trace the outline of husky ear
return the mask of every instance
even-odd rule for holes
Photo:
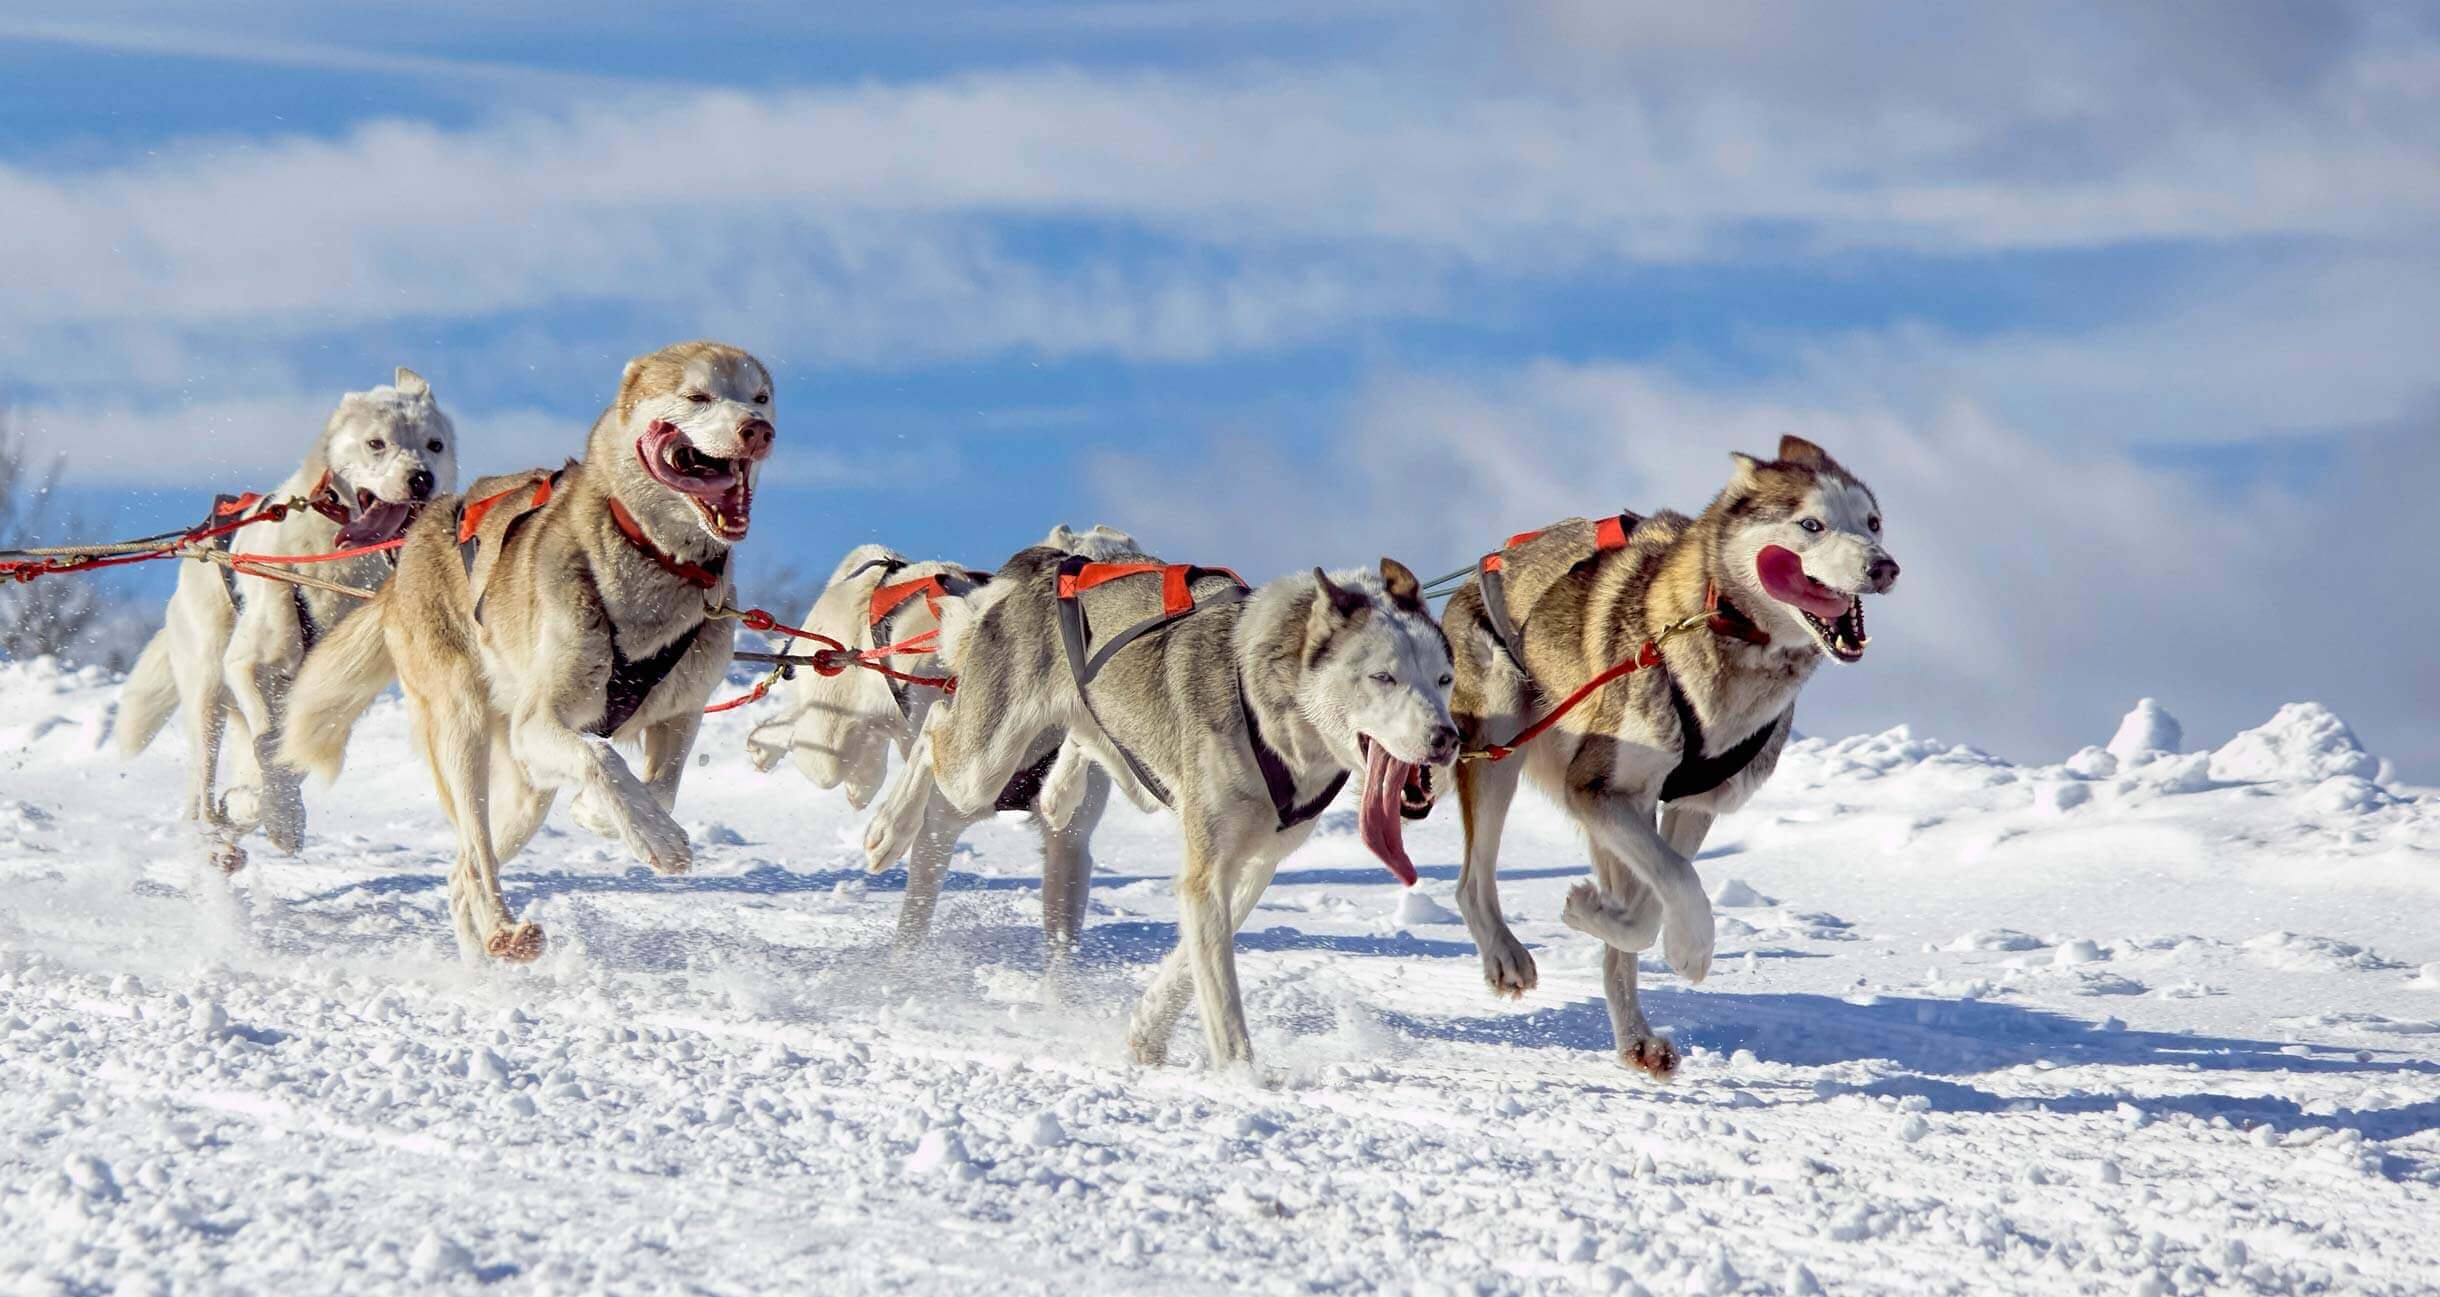
[[[1317,566],[1312,572],[1320,591],[1326,598],[1333,612],[1342,618],[1351,616],[1369,605],[1369,600],[1359,591],[1353,591],[1334,583],[1322,568]]]
[[[403,366],[398,366],[395,371],[393,386],[402,395],[412,397],[429,395],[430,389],[428,382],[416,372]]]
[[[1075,551],[1077,539],[1071,527],[1063,522],[1054,526],[1046,538],[1045,543],[1046,547],[1071,552]]]
[[[1818,470],[1835,468],[1835,463],[1828,454],[1817,445],[1805,439],[1792,435],[1782,435],[1776,456],[1779,460]]]
[[[1760,462],[1752,456],[1739,452],[1730,452],[1734,467],[1729,485],[1731,490],[1743,491],[1755,489],[1759,484]]]
[[[1414,612],[1426,611],[1420,595],[1419,582],[1411,570],[1393,558],[1385,556],[1380,560],[1380,569],[1384,580],[1386,592],[1396,606]]]
[[[634,390],[647,364],[654,357],[650,355],[641,355],[631,359],[623,369],[616,402],[617,408],[624,412],[632,412],[635,399]]]

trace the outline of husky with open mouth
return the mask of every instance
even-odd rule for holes
[[[709,614],[733,599],[727,561],[750,525],[755,481],[776,440],[771,376],[751,354],[723,344],[692,341],[629,361],[612,404],[593,425],[584,459],[557,470],[479,480],[463,497],[435,503],[409,528],[394,581],[309,656],[295,684],[281,759],[297,769],[336,777],[350,727],[383,687],[398,681],[459,841],[448,893],[461,951],[519,962],[540,956],[543,932],[511,915],[499,887],[499,866],[531,840],[560,790],[573,791],[576,817],[620,840],[638,860],[666,874],[689,868],[692,846],[670,813],[705,703],[727,670],[736,623]],[[639,778],[612,743],[639,742],[646,767]]]
[[[357,600],[333,592],[269,580],[214,564],[186,563],[159,630],[137,659],[121,694],[116,730],[121,754],[131,757],[150,744],[175,710],[185,709],[192,763],[186,813],[199,825],[210,861],[232,872],[246,861],[239,839],[258,824],[276,847],[292,855],[300,846],[306,822],[297,778],[275,762],[286,695],[307,651],[357,609]],[[398,536],[432,497],[455,486],[458,442],[455,429],[421,376],[401,366],[390,384],[344,395],[304,462],[268,499],[310,501],[279,519],[242,527],[219,542],[237,554],[321,555],[378,544]],[[361,588],[378,587],[391,576],[390,556],[376,553],[299,569],[322,581]],[[224,736],[234,738],[227,793],[214,790]]]
[[[1535,962],[1503,920],[1495,879],[1502,825],[1521,779],[1529,777],[1567,810],[1588,836],[1594,879],[1570,892],[1562,920],[1604,942],[1605,992],[1622,1062],[1660,1077],[1675,1072],[1677,1050],[1646,1021],[1637,999],[1637,954],[1658,942],[1668,963],[1692,982],[1704,979],[1714,951],[1711,906],[1691,863],[1715,817],[1741,807],[1770,776],[1791,727],[1795,696],[1824,658],[1853,664],[1867,652],[1863,596],[1888,592],[1900,570],[1883,545],[1881,509],[1871,489],[1811,442],[1786,436],[1771,461],[1736,454],[1730,483],[1701,514],[1573,522],[1513,541],[1452,596],[1444,612],[1458,674],[1452,709],[1471,750],[1507,743],[1551,706],[1658,637],[1658,663],[1615,679],[1505,761],[1466,761],[1456,776],[1467,846],[1458,899],[1494,993],[1518,997],[1536,984]],[[1663,629],[1691,621],[1698,627],[1664,639]]]
[[[1045,547],[1016,554],[980,592],[944,610],[941,646],[960,683],[954,697],[933,708],[909,763],[927,763],[943,797],[968,815],[987,807],[1053,731],[1064,733],[1140,809],[1173,808],[1183,829],[1179,946],[1161,963],[1133,1016],[1128,1043],[1138,1061],[1160,1063],[1190,995],[1198,999],[1214,1065],[1249,1064],[1252,1054],[1235,968],[1234,937],[1283,859],[1310,837],[1317,819],[1351,777],[1360,779],[1359,835],[1403,883],[1415,878],[1402,841],[1402,821],[1426,813],[1457,752],[1458,733],[1447,710],[1453,675],[1448,646],[1407,567],[1384,558],[1377,569],[1292,574],[1250,591],[1229,571],[1169,564],[1137,552],[1098,562]],[[1073,803],[1073,766],[1053,765],[1041,799],[1054,824]]]

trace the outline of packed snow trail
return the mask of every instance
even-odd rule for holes
[[[233,886],[209,871],[173,815],[184,754],[170,741],[128,766],[103,753],[112,682],[35,663],[0,666],[0,1287],[23,1292],[747,1291],[1062,1292],[2419,1292],[2440,1266],[2440,798],[2397,786],[2325,710],[2302,704],[2211,752],[2169,753],[2178,729],[2157,704],[2060,766],[2025,767],[1904,734],[1796,743],[1758,803],[1722,824],[1699,864],[1719,903],[1720,957],[1699,989],[1647,962],[1647,1008],[1688,1050],[1680,1082],[1656,1088],[1612,1060],[1594,945],[1556,922],[1583,855],[1563,817],[1531,797],[1511,817],[1502,890],[1542,977],[1521,1004],[1492,1000],[1450,902],[1458,846],[1453,804],[1409,837],[1425,883],[1403,896],[1363,851],[1344,810],[1282,872],[1240,942],[1260,1076],[1124,1062],[1123,1012],[1174,934],[1172,825],[1115,807],[1101,833],[1086,958],[1054,998],[1041,994],[1036,853],[1022,826],[985,824],[960,859],[932,946],[901,965],[887,955],[902,875],[864,876],[856,817],[789,771],[755,775],[741,750],[750,711],[708,724],[680,807],[700,850],[694,875],[659,879],[560,818],[506,873],[511,900],[550,933],[533,968],[466,967],[449,948],[443,894],[450,841],[395,701],[376,706],[336,787],[308,789],[313,835],[301,860],[260,850]]]

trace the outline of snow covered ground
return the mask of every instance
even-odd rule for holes
[[[1723,826],[1700,864],[1720,900],[1721,959],[1698,989],[1647,963],[1648,1006],[1689,1051],[1675,1086],[1647,1085],[1611,1061],[1594,945],[1555,922],[1583,855],[1561,817],[1531,798],[1511,821],[1505,898],[1542,965],[1541,988],[1520,1005],[1490,999],[1449,903],[1457,856],[1454,805],[1409,837],[1426,881],[1405,897],[1360,848],[1345,810],[1283,872],[1241,945],[1263,1083],[1123,1061],[1121,1014],[1172,934],[1170,826],[1117,808],[1103,829],[1085,969],[1061,998],[1040,995],[1036,858],[1023,828],[985,825],[954,878],[933,948],[908,968],[885,958],[902,876],[862,874],[844,802],[742,759],[743,711],[710,724],[680,812],[701,848],[694,876],[659,879],[577,829],[556,826],[510,869],[510,898],[549,929],[550,953],[531,969],[465,968],[446,945],[444,827],[393,700],[361,730],[342,784],[310,791],[314,837],[298,861],[262,850],[234,886],[206,873],[173,819],[184,755],[170,738],[130,766],[103,753],[111,682],[31,664],[0,668],[0,1290],[47,1292],[699,1291],[2429,1292],[2440,1267],[2440,797],[2395,785],[2324,710],[2302,704],[2215,749],[2174,756],[2175,724],[2155,707],[2061,766],[2021,766],[1905,733],[1797,744],[1759,803]]]

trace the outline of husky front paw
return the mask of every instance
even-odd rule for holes
[[[224,875],[234,875],[244,868],[248,860],[247,852],[232,838],[212,838],[205,841],[205,851],[207,862]]]
[[[261,791],[256,785],[247,784],[230,787],[219,800],[215,817],[225,825],[241,831],[259,826],[263,820],[263,799]]]
[[[608,798],[597,793],[593,786],[589,785],[580,789],[569,803],[569,816],[575,823],[598,836],[610,839],[620,839],[625,836],[622,826],[606,805]]]
[[[1662,946],[1664,957],[1671,967],[1691,983],[1700,983],[1706,978],[1713,957],[1715,938],[1714,920],[1708,899],[1697,893],[1695,899],[1699,904],[1690,903],[1668,909],[1664,920]]]
[[[1580,882],[1571,889],[1564,903],[1561,917],[1563,923],[1616,949],[1630,953],[1638,953],[1652,946],[1659,927],[1658,908],[1650,904],[1623,905],[1608,898],[1592,882]]]
[[[868,871],[875,873],[884,872],[904,858],[924,824],[932,786],[922,767],[911,759],[886,792],[868,825],[864,845]]]
[[[1127,1042],[1130,1058],[1139,1065],[1149,1067],[1159,1067],[1166,1063],[1169,1045],[1166,1033],[1157,1036],[1141,1030],[1130,1031]]]
[[[1538,984],[1538,971],[1535,961],[1525,946],[1510,933],[1503,931],[1481,945],[1481,955],[1486,983],[1494,995],[1513,999],[1520,998]]]
[[[758,773],[769,773],[788,755],[793,743],[794,718],[783,721],[766,721],[750,730],[745,741],[750,762]]]
[[[544,949],[544,934],[540,925],[528,922],[510,925],[494,931],[485,943],[485,952],[492,957],[511,963],[528,963],[538,958]]]
[[[1672,1041],[1655,1033],[1620,1043],[1619,1055],[1622,1065],[1645,1074],[1655,1080],[1664,1081],[1674,1079],[1679,1065],[1679,1055]]]
[[[692,864],[691,843],[683,828],[655,803],[632,808],[629,822],[621,835],[630,852],[641,862],[665,876],[686,873]]]
[[[1074,743],[1063,742],[1045,778],[1036,802],[1036,810],[1053,832],[1064,831],[1071,822],[1087,791],[1089,759]]]

